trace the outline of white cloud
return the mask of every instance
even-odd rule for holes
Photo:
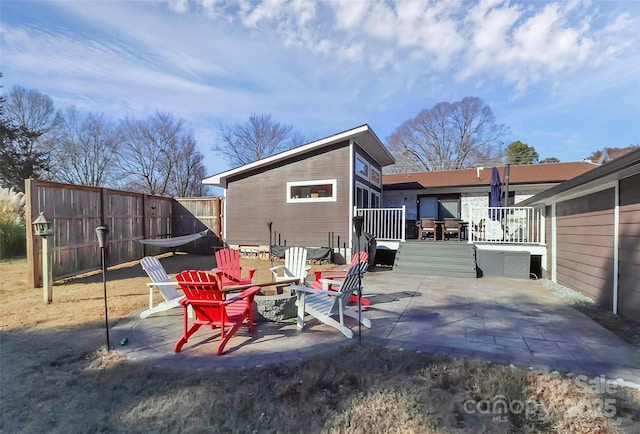
[[[598,14],[599,9],[588,3],[578,2],[512,3],[508,0],[452,1],[409,1],[359,0],[351,1],[335,0],[319,3],[308,0],[275,0],[253,1],[245,0],[237,8],[225,7],[224,12],[228,22],[240,19],[244,26],[256,32],[255,36],[289,47],[297,47],[310,53],[351,63],[354,68],[367,67],[379,72],[389,69],[397,73],[396,65],[404,65],[406,70],[418,68],[433,75],[451,69],[459,81],[504,80],[520,95],[533,85],[545,80],[554,83],[576,70],[597,65],[608,59],[620,57],[638,41],[638,37],[629,34],[628,30],[635,22],[628,12],[622,13],[612,21],[607,21],[599,28],[592,28],[592,14]],[[215,5],[217,0],[206,0]]]
[[[353,1],[331,0],[326,3],[332,10],[335,19],[334,28],[339,31],[346,30],[350,30],[352,31],[360,26],[364,17],[365,17],[370,8],[370,2],[366,1]]]
[[[248,1],[241,1],[240,13],[243,24],[249,27],[256,27],[261,21],[270,21],[281,17],[286,6],[285,2],[277,0],[265,0],[259,3]]]
[[[167,4],[168,4],[170,9],[177,13],[182,14],[186,13],[189,9],[189,4],[188,0],[166,0]]]
[[[599,89],[626,85],[638,90],[639,45],[638,12],[624,3],[603,3],[519,2],[506,0],[448,1],[339,0],[318,2],[310,0],[281,0],[230,2],[223,0],[161,0],[153,3],[137,2],[78,2],[43,3],[43,9],[58,8],[52,16],[65,16],[65,24],[37,27],[2,23],[4,83],[12,70],[21,71],[27,87],[30,80],[45,93],[56,93],[61,103],[82,105],[94,111],[135,112],[137,116],[157,108],[200,123],[241,122],[252,112],[272,114],[277,120],[301,128],[320,128],[319,135],[353,127],[351,122],[370,122],[366,113],[384,113],[380,124],[388,126],[440,101],[453,101],[472,94],[506,105],[534,94],[544,96],[538,107],[552,111],[604,95]],[[201,127],[199,134],[206,137],[206,127]]]

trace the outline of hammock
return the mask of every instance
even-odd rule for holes
[[[208,229],[204,230],[204,231],[194,234],[187,235],[169,238],[163,239],[143,239],[135,240],[140,243],[154,246],[165,247],[174,247],[189,243],[207,235]]]

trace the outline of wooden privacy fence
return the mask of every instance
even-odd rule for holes
[[[101,257],[95,231],[97,226],[108,225],[107,264],[114,265],[136,260],[148,255],[154,255],[177,250],[192,253],[213,254],[217,246],[221,245],[221,198],[215,197],[175,199],[96,187],[65,184],[31,179],[26,181],[26,216],[29,223],[36,219],[40,212],[44,212],[46,217],[53,224],[53,280],[61,279],[101,268]],[[30,223],[27,228],[27,256],[31,281],[34,287],[42,287],[42,238],[34,235]],[[171,249],[144,245],[135,240],[174,237],[199,232],[208,228],[211,232],[206,237],[186,245]]]

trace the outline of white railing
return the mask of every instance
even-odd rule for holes
[[[364,216],[363,227],[363,232],[367,232],[373,235],[377,240],[394,241],[406,241],[406,227],[405,223],[406,217],[406,206],[403,205],[401,208],[360,208],[354,207],[354,216]]]
[[[542,221],[540,211],[531,207],[477,207],[471,209],[468,229],[470,242],[505,243],[518,243],[537,244],[544,243],[542,231]]]

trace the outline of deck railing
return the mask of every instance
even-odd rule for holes
[[[542,220],[540,211],[531,207],[476,207],[471,209],[468,231],[470,242],[485,243],[516,243],[539,244],[544,243],[542,228]]]
[[[405,225],[406,213],[406,205],[399,208],[360,208],[354,207],[354,216],[364,216],[363,227],[363,232],[369,232],[376,240],[393,241],[406,241],[406,229]]]
[[[543,224],[540,210],[530,207],[476,207],[471,209],[467,229],[468,241],[478,243],[541,244],[545,242],[543,232]],[[354,207],[354,216],[364,216],[363,232],[368,232],[378,240],[391,241],[406,241],[406,206],[399,208],[360,208]]]

